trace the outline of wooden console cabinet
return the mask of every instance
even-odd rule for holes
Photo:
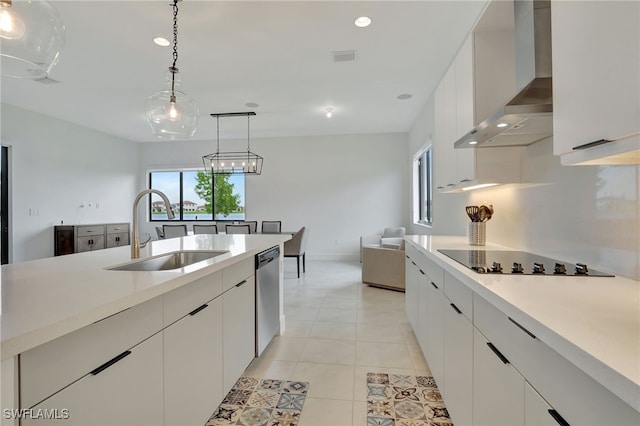
[[[111,223],[107,224],[73,225],[58,225],[54,227],[54,255],[56,256],[121,246],[130,244],[130,238],[129,223]]]

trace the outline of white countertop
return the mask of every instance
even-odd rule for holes
[[[37,260],[2,266],[2,311],[0,315],[1,329],[1,358],[5,359],[76,330],[135,305],[151,299],[230,265],[290,239],[290,235],[277,234],[247,235],[200,235],[156,241],[141,250],[140,259],[180,250],[223,250],[229,252],[194,265],[175,270],[146,272],[115,271],[104,268],[130,262],[131,247],[127,246]]]
[[[481,247],[468,245],[466,237],[412,235],[405,238],[447,271],[502,311],[516,320],[549,346],[635,409],[640,412],[640,282],[622,277],[586,277],[480,274],[473,271],[437,251],[439,249],[464,249],[515,250],[508,247],[490,244]]]

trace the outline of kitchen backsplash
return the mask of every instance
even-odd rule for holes
[[[593,267],[640,280],[640,166],[634,165],[614,166],[561,166],[559,157],[552,156],[552,139],[528,146],[523,168],[522,181],[532,184],[522,186],[510,185],[475,191],[468,195],[468,203],[473,204],[492,203],[495,211],[492,220],[487,223],[487,240],[493,242],[571,261],[580,261]],[[460,215],[467,219],[463,210]]]

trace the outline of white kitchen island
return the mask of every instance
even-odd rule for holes
[[[49,416],[55,419],[25,418],[21,424],[203,424],[222,398],[253,357],[255,334],[255,296],[254,255],[266,249],[283,244],[291,235],[198,235],[153,242],[141,251],[141,259],[178,251],[221,251],[225,253],[183,268],[165,271],[123,271],[105,269],[130,262],[130,246],[2,266],[2,408],[29,410],[23,417]],[[12,416],[3,411],[3,424],[17,424]],[[284,321],[280,300],[280,319]]]
[[[493,243],[483,247],[469,246],[465,237],[423,236],[407,236],[407,311],[409,319],[454,421],[458,424],[553,425],[558,424],[583,425],[640,425],[640,282],[622,277],[592,277],[480,274],[441,254],[437,249],[513,250]]]

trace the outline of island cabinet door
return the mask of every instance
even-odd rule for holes
[[[527,382],[525,382],[525,426],[565,426],[569,425],[563,417],[549,405],[531,385]]]
[[[240,282],[222,295],[223,310],[223,341],[224,395],[229,391],[253,359],[255,354],[255,279],[253,275]]]
[[[406,279],[405,284],[405,307],[408,319],[410,324],[417,336],[418,330],[418,277],[419,271],[417,265],[408,255],[405,259],[405,275]]]
[[[202,305],[164,330],[164,392],[165,426],[180,426],[187,425],[200,426],[205,424],[223,398],[222,333],[222,298],[219,297]]]
[[[473,373],[473,426],[524,426],[524,379],[495,345],[487,340],[476,328],[474,332]]]
[[[426,318],[427,322],[426,329],[426,351],[425,356],[432,373],[441,391],[445,389],[444,374],[444,317],[445,309],[448,305],[446,298],[442,290],[442,282],[430,281],[427,287],[427,313]]]
[[[95,368],[92,372],[32,408],[21,422],[21,426],[40,425],[91,426],[157,426],[163,424],[163,380],[162,333],[158,333],[104,364]]]

